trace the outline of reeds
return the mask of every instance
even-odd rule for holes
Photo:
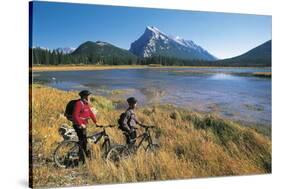
[[[90,145],[94,158],[88,162],[86,166],[76,168],[62,169],[56,168],[52,160],[52,156],[55,148],[62,139],[58,133],[59,126],[64,123],[71,124],[63,115],[65,106],[69,100],[78,98],[77,92],[67,92],[39,85],[32,85],[32,132],[33,181],[34,186],[65,186],[76,185],[132,182],[190,178],[197,177],[258,174],[271,173],[271,142],[270,138],[258,132],[254,129],[242,126],[237,123],[222,119],[213,115],[206,115],[181,109],[168,105],[160,105],[148,107],[140,107],[136,111],[140,121],[150,125],[157,125],[152,135],[161,147],[156,153],[148,153],[143,150],[139,150],[135,155],[121,162],[119,167],[107,162],[101,158],[101,150],[99,145]],[[121,111],[116,109],[112,101],[103,97],[93,97],[91,100],[97,111],[98,124],[116,124]],[[115,143],[121,144],[125,142],[121,131],[116,128],[108,128],[107,132]],[[89,124],[88,133],[92,133],[101,130]],[[139,129],[139,133],[143,129]]]

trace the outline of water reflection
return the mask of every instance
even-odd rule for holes
[[[130,96],[136,96],[139,100],[141,106],[146,104],[155,103],[169,103],[192,110],[215,113],[228,118],[250,122],[271,125],[271,79],[260,78],[256,77],[248,77],[242,76],[236,73],[246,73],[260,71],[268,71],[268,68],[264,70],[259,68],[242,68],[216,68],[212,69],[208,68],[201,69],[195,68],[190,69],[141,69],[119,70],[80,71],[52,72],[43,72],[37,73],[34,77],[34,82],[43,82],[50,86],[64,90],[73,90],[88,89],[97,95],[109,96],[107,98],[122,99],[123,101]],[[122,93],[113,91],[126,91]]]
[[[229,74],[221,73],[216,73],[218,74],[214,74],[208,78],[211,80],[239,80],[242,78],[240,77]]]

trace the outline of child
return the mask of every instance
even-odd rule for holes
[[[137,104],[137,100],[133,97],[131,97],[127,99],[127,101],[129,106],[127,110],[123,113],[121,115],[119,121],[118,119],[119,126],[126,138],[126,143],[131,146],[135,144],[136,140],[136,129],[135,127],[137,124],[141,126],[142,124],[138,121],[135,112],[134,114],[134,109],[135,109]]]

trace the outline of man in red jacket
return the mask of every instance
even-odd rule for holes
[[[90,156],[90,152],[87,149],[87,140],[86,125],[88,124],[88,120],[91,119],[97,126],[97,122],[95,114],[94,114],[90,108],[89,103],[89,95],[91,94],[88,90],[84,90],[79,93],[80,99],[81,100],[77,100],[74,106],[72,117],[73,119],[73,127],[75,130],[77,134],[79,141],[79,143],[82,148],[88,157]],[[80,157],[82,157],[82,152],[80,152]]]

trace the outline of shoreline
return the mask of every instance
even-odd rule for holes
[[[161,107],[165,109],[166,106],[166,108],[168,107],[173,109],[176,111],[183,111],[191,113],[199,114],[203,116],[211,115],[217,117],[217,118],[228,122],[232,122],[236,124],[238,124],[244,127],[257,129],[260,133],[264,134],[267,136],[271,137],[272,122],[270,123],[262,123],[254,122],[238,119],[233,119],[220,114],[220,112],[216,112],[202,111],[195,110],[178,106],[174,104],[166,103],[162,103],[164,104],[144,104],[142,108],[141,109],[156,107],[161,108]],[[30,87],[41,88],[41,87],[45,88],[54,89],[60,91],[62,91],[68,93],[69,91],[64,90],[53,87],[43,84],[38,84],[32,83],[34,84],[30,84]],[[116,104],[115,100],[107,97],[108,96],[104,96],[94,95],[95,96],[105,98],[114,104]],[[70,91],[73,92],[78,93],[78,91],[74,90],[75,91]],[[115,107],[114,110],[119,110],[119,109]]]
[[[137,111],[139,119],[144,123],[155,126],[151,133],[154,143],[161,145],[156,154],[146,155],[145,150],[139,151],[138,155],[127,159],[125,163],[120,162],[118,169],[109,165],[101,156],[100,143],[96,145],[90,145],[92,153],[98,155],[93,159],[88,161],[88,169],[77,167],[79,174],[69,177],[71,169],[57,169],[52,162],[54,150],[63,139],[57,129],[62,125],[71,128],[71,124],[65,117],[63,113],[66,104],[71,100],[77,98],[77,92],[73,91],[65,91],[42,85],[30,85],[32,91],[30,104],[32,109],[29,121],[31,128],[29,132],[31,138],[33,165],[33,173],[34,177],[33,184],[36,187],[46,186],[50,187],[57,186],[66,186],[71,184],[75,185],[83,183],[96,183],[105,184],[114,182],[117,178],[120,181],[133,182],[131,175],[138,175],[138,180],[143,181],[159,180],[169,178],[198,178],[204,176],[236,175],[267,174],[272,172],[271,167],[272,148],[271,135],[266,135],[272,131],[266,131],[261,128],[246,127],[241,124],[223,119],[214,115],[191,112],[181,109],[168,106],[140,107]],[[98,112],[97,116],[99,125],[117,124],[117,121],[122,111],[115,108],[113,102],[101,96],[95,96],[90,99],[92,105]],[[125,139],[121,131],[117,128],[108,128],[107,131],[109,137],[117,144],[125,144]],[[97,128],[90,124],[88,128],[88,133],[94,133],[101,132],[101,128]],[[155,168],[161,168],[157,175],[155,175]],[[139,128],[138,134],[142,133],[143,129]],[[103,175],[108,175],[105,180]],[[147,177],[147,175],[152,175],[152,177]],[[139,162],[138,166],[134,163]],[[97,178],[94,180],[90,178]]]
[[[173,66],[145,65],[119,65],[115,66],[103,65],[69,65],[49,66],[42,66],[37,65],[29,68],[31,72],[36,72],[55,71],[74,71],[93,70],[115,70],[134,69],[152,69],[171,68],[230,68],[228,69],[235,68],[258,68],[256,69],[271,68],[269,67],[235,67],[215,66]]]

